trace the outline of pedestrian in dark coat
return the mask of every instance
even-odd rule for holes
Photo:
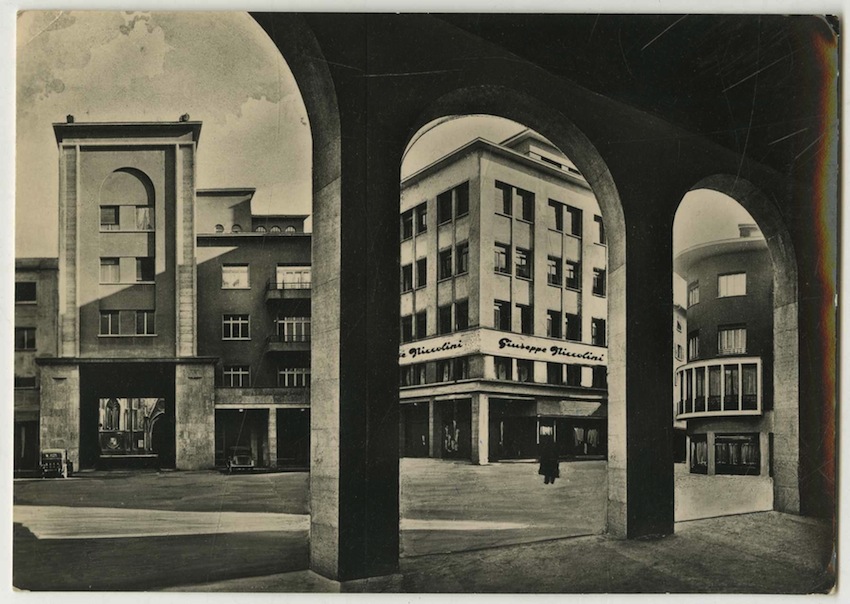
[[[554,483],[556,478],[560,477],[559,466],[559,459],[554,439],[545,437],[541,439],[539,446],[540,456],[540,461],[539,474],[544,476],[544,484],[550,484]]]

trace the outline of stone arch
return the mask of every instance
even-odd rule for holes
[[[125,167],[115,170],[106,177],[100,188],[100,204],[147,206],[153,205],[155,200],[155,190],[152,181],[143,171],[130,167]]]
[[[689,190],[707,189],[722,193],[737,201],[754,219],[765,237],[773,268],[773,355],[774,429],[776,436],[774,451],[774,508],[783,512],[800,513],[800,481],[799,473],[800,457],[799,426],[800,416],[799,377],[798,292],[797,260],[791,236],[776,204],[752,182],[735,175],[721,173],[708,176],[695,183]],[[783,451],[783,455],[776,455],[776,451]]]
[[[626,510],[626,323],[625,318],[626,294],[626,227],[621,198],[612,174],[597,147],[567,116],[528,94],[502,86],[475,86],[455,90],[440,97],[425,109],[411,126],[405,145],[426,124],[452,116],[482,114],[505,118],[526,126],[546,137],[572,161],[589,183],[602,212],[608,239],[608,494],[607,519],[608,533],[624,538],[628,533]]]

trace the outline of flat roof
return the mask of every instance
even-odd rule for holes
[[[67,138],[101,138],[108,135],[127,137],[151,137],[166,134],[173,137],[175,131],[186,131],[190,132],[195,143],[199,140],[202,121],[149,122],[74,122],[53,122],[53,129],[58,144]]]

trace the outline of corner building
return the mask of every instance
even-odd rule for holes
[[[528,129],[498,144],[478,138],[406,178],[401,185],[401,344],[399,348],[401,420],[401,450],[403,455],[469,459],[474,463],[536,457],[540,436],[553,437],[562,459],[605,458],[607,451],[607,278],[607,251],[604,224],[595,198],[583,177],[553,145]]]

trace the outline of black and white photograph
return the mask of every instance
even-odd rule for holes
[[[3,382],[13,391],[4,443],[10,510],[9,592],[62,595],[71,592],[155,592],[255,594],[838,594],[840,187],[840,16],[831,14],[735,14],[504,12],[298,12],[281,3],[269,12],[21,9],[14,18],[8,117],[14,124],[6,214],[7,332],[14,346]]]

